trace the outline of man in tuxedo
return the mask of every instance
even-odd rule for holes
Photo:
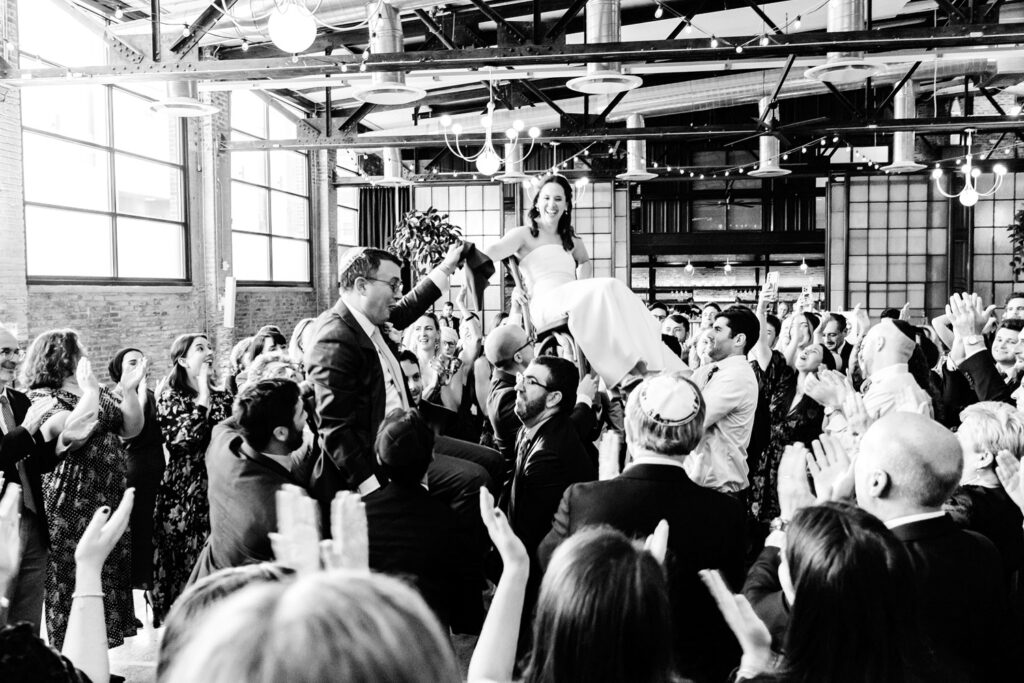
[[[44,443],[40,430],[43,416],[54,405],[52,400],[32,404],[26,395],[13,389],[18,364],[23,355],[17,338],[5,327],[0,326],[0,466],[5,482],[19,484],[22,489],[20,516],[20,566],[7,588],[8,608],[7,623],[28,622],[38,636],[44,598],[44,584],[48,556],[49,536],[41,483],[41,474],[52,470],[56,464],[55,453],[56,439]]]
[[[433,458],[434,432],[416,409],[407,411],[395,410],[387,416],[376,437],[375,452],[389,483],[365,500],[368,528],[370,568],[375,571],[409,577],[444,625],[459,633],[479,633],[484,615],[481,588],[484,584],[482,555],[473,551],[474,544],[468,536],[473,531],[465,527],[451,508],[429,494],[426,488],[428,467]]]
[[[439,322],[442,326],[454,329],[457,334],[459,332],[460,324],[460,319],[454,315],[454,304],[449,301],[443,304],[441,313],[439,316]]]
[[[274,560],[268,534],[277,530],[275,494],[285,484],[307,488],[314,460],[313,449],[303,443],[306,414],[298,385],[289,379],[277,378],[264,380],[243,388],[235,402],[232,416],[214,427],[205,459],[209,480],[210,534],[190,577],[190,583],[224,568]]]
[[[847,319],[840,313],[828,313],[822,336],[822,340],[826,349],[833,354],[838,370],[845,371],[849,368],[849,361],[853,346],[846,341]]]
[[[518,437],[515,469],[505,498],[511,527],[523,542],[531,558],[531,587],[539,585],[540,573],[537,569],[536,554],[539,544],[551,528],[552,520],[565,489],[574,483],[596,479],[597,468],[588,455],[571,417],[579,376],[576,366],[567,359],[549,356],[538,356],[517,376],[515,412],[523,424]]]
[[[399,260],[387,250],[369,249],[350,250],[340,268],[341,299],[313,323],[314,331],[304,359],[308,379],[314,391],[315,419],[322,451],[314,468],[312,488],[326,515],[335,494],[342,489],[354,490],[366,497],[388,481],[373,453],[373,441],[384,416],[393,410],[413,407],[393,343],[380,330],[385,321],[402,330],[422,315],[440,296],[461,258],[461,245],[454,245],[437,268],[403,297]],[[476,497],[481,485],[490,485],[488,473],[475,463],[445,454],[436,456],[428,472],[430,491],[481,527]]]
[[[682,465],[704,435],[705,405],[697,387],[680,373],[658,375],[643,382],[628,398],[625,420],[626,438],[633,462],[615,479],[571,485],[563,496],[550,531],[541,544],[538,553],[541,566],[545,568],[556,546],[579,529],[589,525],[609,525],[637,538],[651,534],[661,519],[669,522],[667,569],[672,603],[676,660],[682,675],[697,682],[726,680],[739,655],[738,647],[719,611],[698,578],[699,569],[718,568],[732,585],[738,586],[742,580],[745,526],[743,508],[739,500],[692,482]]]

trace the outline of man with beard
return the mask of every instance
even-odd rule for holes
[[[191,583],[220,569],[274,559],[268,534],[277,530],[275,494],[283,484],[291,484],[306,489],[314,460],[311,448],[304,446],[305,411],[298,385],[290,379],[277,378],[264,380],[244,388],[236,399],[232,416],[214,427],[206,456],[206,466],[208,471],[211,532],[190,578]]]

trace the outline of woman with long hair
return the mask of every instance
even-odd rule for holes
[[[127,458],[122,440],[138,436],[144,420],[138,394],[147,365],[144,360],[121,376],[118,397],[99,384],[76,331],[65,329],[43,332],[30,345],[22,370],[22,381],[34,403],[46,401],[54,403],[44,416],[41,432],[47,441],[58,436],[56,467],[43,478],[43,501],[37,501],[47,512],[50,549],[45,582],[47,631],[50,642],[60,649],[68,626],[74,592],[76,547],[99,506],[116,506],[126,491]],[[136,632],[132,594],[129,539],[120,539],[102,570],[103,595],[108,647],[117,647]]]
[[[571,185],[562,175],[551,175],[543,178],[528,214],[529,224],[509,231],[501,240],[485,251],[494,262],[514,256],[518,258],[529,303],[529,313],[535,328],[540,329],[567,318],[569,330],[589,362],[608,387],[614,387],[627,378],[642,376],[646,372],[681,370],[686,367],[661,341],[660,325],[641,300],[623,282],[611,277],[591,278],[592,268],[585,245],[573,230],[571,218],[573,194]],[[624,333],[611,334],[613,329]]]
[[[214,386],[213,349],[204,333],[188,333],[175,338],[170,350],[172,367],[157,398],[157,414],[169,457],[156,500],[153,599],[154,621],[161,622],[185,586],[209,532],[209,510],[205,454],[210,438],[212,427],[230,415],[232,402],[230,394]]]
[[[733,595],[715,570],[700,573],[744,650],[737,680],[782,681],[789,683],[912,683],[939,680],[928,659],[927,644],[922,641],[913,569],[905,547],[879,519],[853,505],[831,502],[798,510],[789,524],[778,578],[791,608],[780,661],[770,651],[771,635],[742,595]]]

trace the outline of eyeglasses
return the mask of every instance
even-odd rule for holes
[[[528,386],[533,386],[540,387],[548,391],[553,391],[549,386],[542,383],[532,376],[526,375],[520,372],[516,374],[517,383],[521,383]]]
[[[23,351],[19,348],[8,348],[0,348],[0,356],[8,357],[9,358],[19,359],[23,356]]]
[[[399,279],[388,280],[384,280],[376,278],[369,277],[365,277],[365,279],[381,283],[388,285],[391,289],[393,293],[398,294],[402,293],[402,281]]]
[[[524,344],[514,350],[511,355],[513,356],[521,351],[527,347],[531,345],[531,341],[527,340]]]

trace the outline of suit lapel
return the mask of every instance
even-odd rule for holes
[[[258,466],[271,471],[278,476],[285,479],[289,482],[301,486],[289,470],[283,467],[278,463],[262,454],[257,452],[249,453],[242,446],[242,436],[237,436],[232,442],[230,448],[241,457]]]
[[[374,397],[375,401],[379,396],[381,417],[376,421],[382,420],[386,399],[383,371],[377,348],[345,303],[339,298],[334,308],[340,319],[352,329],[366,358],[366,363],[376,390]],[[407,401],[410,406],[414,404],[411,393],[405,380],[403,374],[395,379],[401,383],[401,388],[406,394]],[[398,361],[398,349],[381,330],[381,334],[385,344]],[[375,402],[375,412],[377,407]]]

